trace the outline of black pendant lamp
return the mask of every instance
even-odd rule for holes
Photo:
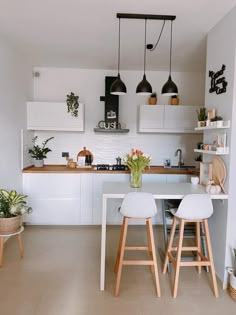
[[[145,35],[144,52],[144,72],[143,79],[138,85],[136,89],[136,93],[139,95],[150,95],[152,92],[152,88],[149,82],[147,81],[145,72],[146,66],[146,25],[147,21],[145,18]]]
[[[126,87],[122,80],[121,80],[119,71],[120,67],[120,17],[119,19],[119,33],[118,50],[118,73],[117,78],[113,83],[111,86],[110,90],[110,94],[117,95],[123,95],[127,93]]]
[[[161,93],[167,96],[175,95],[178,94],[178,89],[176,85],[172,80],[171,75],[171,68],[172,50],[172,20],[171,23],[171,31],[170,48],[170,56],[169,71],[169,75],[168,80],[164,85]]]

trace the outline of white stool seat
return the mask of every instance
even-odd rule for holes
[[[133,218],[149,218],[155,215],[156,215],[157,211],[156,204],[152,194],[147,193],[143,192],[131,192],[126,195],[122,204],[121,207],[120,211],[123,216]]]

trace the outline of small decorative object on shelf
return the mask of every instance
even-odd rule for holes
[[[227,67],[223,64],[220,71],[215,72],[210,70],[209,72],[209,76],[211,79],[211,86],[209,90],[209,94],[210,93],[216,92],[216,94],[226,93],[226,88],[228,84],[228,83],[223,75],[224,72],[226,68]]]
[[[69,113],[74,117],[78,117],[78,115],[79,101],[78,103],[79,96],[76,96],[72,91],[69,96],[68,94],[67,97],[67,101],[66,99],[68,113]]]
[[[55,137],[51,137],[45,140],[42,144],[42,146],[36,145],[36,141],[38,137],[39,136],[35,136],[32,140],[32,141],[34,145],[32,149],[29,149],[28,154],[29,152],[30,156],[34,159],[34,166],[37,167],[43,167],[44,163],[44,159],[47,158],[47,153],[52,151],[45,145],[51,140]]]
[[[156,105],[157,103],[157,93],[155,92],[153,92],[148,99],[149,105]]]
[[[178,95],[172,95],[170,99],[170,104],[173,105],[179,105],[179,99]]]
[[[22,214],[26,213],[30,213],[32,212],[32,208],[28,206],[27,205],[25,200],[24,199],[28,196],[26,195],[19,194],[14,190],[9,191],[7,190],[1,189],[0,192],[0,234],[8,234],[16,232],[20,227],[21,223],[21,218]]]
[[[205,127],[206,125],[207,114],[206,113],[206,109],[205,107],[201,107],[198,112],[198,110],[197,109],[198,121],[198,127]]]
[[[150,166],[151,156],[146,154],[145,154],[140,150],[131,149],[131,152],[127,154],[126,155],[123,159],[125,165],[127,165],[130,170],[131,173],[130,186],[134,188],[140,188],[142,185],[142,171],[146,168],[144,167]]]

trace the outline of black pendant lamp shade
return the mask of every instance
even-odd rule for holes
[[[110,90],[110,94],[117,95],[123,95],[127,93],[126,87],[122,80],[120,79],[120,75],[119,71],[120,67],[120,17],[119,20],[119,32],[118,49],[118,73],[117,78],[113,83],[111,86]]]
[[[145,72],[146,66],[146,33],[146,25],[147,21],[145,18],[145,33],[144,50],[144,72],[143,79],[138,85],[136,89],[136,93],[139,95],[151,95],[152,93],[152,88],[149,82],[147,81]]]
[[[120,75],[119,72],[116,80],[115,80],[111,86],[110,90],[110,94],[117,95],[123,95],[127,93],[126,87],[122,80],[120,79]]]
[[[170,96],[178,94],[178,89],[176,85],[172,80],[171,75],[171,69],[172,51],[172,20],[171,23],[171,29],[170,46],[170,54],[169,71],[169,75],[168,80],[164,85],[161,93],[167,96]]]
[[[146,75],[144,73],[143,77],[143,80],[139,83],[136,89],[136,93],[140,95],[150,95],[152,92],[152,88],[150,84],[146,79]]]
[[[172,80],[171,75],[169,75],[168,81],[165,83],[162,89],[162,92],[160,93],[167,95],[165,96],[169,96],[178,94],[178,89],[176,85]]]

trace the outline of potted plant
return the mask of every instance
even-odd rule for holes
[[[28,206],[27,205],[25,199],[27,195],[18,194],[15,190],[8,191],[8,190],[1,189],[0,192],[0,234],[10,234],[16,232],[19,228],[21,224],[21,216],[25,213],[30,213],[32,212],[32,208]]]
[[[28,151],[31,156],[34,160],[34,166],[37,167],[43,167],[44,163],[44,159],[47,158],[47,153],[51,151],[52,150],[45,146],[48,142],[49,141],[55,137],[51,137],[45,140],[42,144],[42,146],[40,146],[36,144],[37,136],[35,136],[32,140],[33,144],[34,144],[33,148]]]
[[[197,109],[198,121],[198,127],[202,127],[206,126],[206,122],[207,116],[206,109],[205,107],[201,107],[198,112],[198,110]]]
[[[67,102],[66,100],[67,105],[67,109],[68,113],[69,113],[74,117],[78,117],[78,115],[79,101],[78,103],[79,96],[76,96],[72,91],[69,96],[68,94],[67,97]]]
[[[156,105],[157,103],[157,93],[155,92],[153,92],[150,96],[148,100],[149,101],[149,105]]]
[[[172,105],[179,105],[179,99],[178,95],[172,95],[170,99],[171,106]]]
[[[195,158],[195,165],[197,169],[200,169],[200,162],[202,162],[202,155],[201,154],[196,157]]]
[[[220,116],[216,116],[215,121],[216,119],[216,126],[218,127],[222,127],[223,125],[223,118]]]

